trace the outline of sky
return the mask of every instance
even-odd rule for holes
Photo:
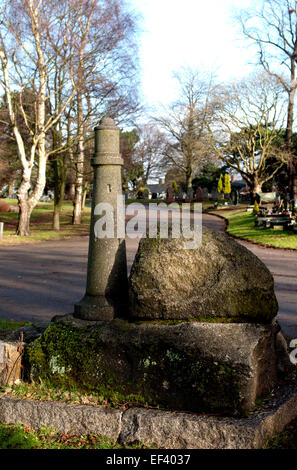
[[[232,16],[234,9],[245,9],[255,4],[257,0],[131,0],[132,5],[143,17],[141,24],[143,30],[139,39],[139,49],[141,73],[141,89],[144,101],[147,106],[158,108],[162,105],[168,104],[177,98],[178,90],[177,84],[172,75],[176,71],[182,67],[186,67],[214,73],[218,81],[226,81],[242,77],[253,70],[256,57],[256,50],[254,46],[249,46],[243,37],[239,26]]]

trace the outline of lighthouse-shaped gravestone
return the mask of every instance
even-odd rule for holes
[[[120,129],[115,126],[113,119],[105,117],[100,122],[99,126],[95,128],[95,153],[91,163],[94,169],[94,178],[89,247],[87,283],[85,296],[75,307],[74,317],[86,320],[103,321],[110,320],[116,317],[127,317],[128,294],[127,279],[127,270],[124,222],[124,201],[122,197],[122,190],[121,167],[123,163],[119,150]]]

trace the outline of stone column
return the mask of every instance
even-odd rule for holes
[[[94,175],[88,261],[87,285],[85,296],[75,307],[74,316],[86,320],[111,320],[116,317],[128,317],[128,289],[126,251],[124,228],[124,210],[122,194],[122,187],[121,168],[123,161],[119,152],[119,143],[120,131],[112,119],[105,117],[100,122],[99,126],[95,128],[95,153],[91,163],[94,169]],[[108,213],[102,208],[107,202],[113,210],[113,223],[114,233],[111,238],[102,238],[99,234],[97,222]],[[122,229],[119,235],[117,230],[118,226]],[[110,220],[110,210],[108,214]],[[102,220],[100,226],[102,227]]]

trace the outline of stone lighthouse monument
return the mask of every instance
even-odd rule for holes
[[[95,153],[91,163],[94,169],[94,175],[88,262],[87,286],[85,295],[79,303],[75,305],[74,317],[86,320],[111,320],[116,317],[128,317],[128,294],[126,253],[125,238],[124,201],[122,197],[122,186],[121,169],[123,161],[119,152],[120,129],[115,126],[113,119],[106,117],[100,121],[99,126],[95,128]]]

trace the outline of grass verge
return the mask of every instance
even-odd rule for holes
[[[132,406],[146,408],[163,409],[158,406],[149,406],[146,402],[143,397],[133,394],[127,396],[111,390],[109,396],[104,396],[99,393],[83,393],[74,387],[64,389],[60,387],[56,387],[40,381],[40,383],[32,382],[20,382],[11,386],[6,386],[0,387],[0,398],[6,396],[12,398],[16,398],[28,400],[47,401],[56,401],[68,404],[80,405],[103,406],[111,409],[115,408],[118,409],[125,410]]]
[[[130,446],[123,446],[110,440],[106,437],[98,436],[93,434],[82,436],[77,436],[69,434],[63,434],[48,428],[42,428],[37,431],[31,429],[25,425],[16,425],[0,424],[0,449],[143,449],[148,448],[137,443]]]
[[[235,237],[270,247],[297,250],[297,233],[286,230],[276,230],[268,228],[255,227],[255,222],[256,216],[250,213],[245,212],[242,210],[228,210],[224,211],[220,210],[221,211],[212,211],[209,213],[222,216],[229,221],[228,222],[227,233]]]
[[[20,328],[25,326],[29,326],[33,324],[32,322],[22,321],[18,321],[10,320],[0,319],[0,330],[4,330],[8,329],[11,330],[16,330]]]
[[[27,244],[51,240],[58,240],[72,237],[88,235],[89,230],[91,207],[85,207],[82,218],[82,222],[81,225],[72,225],[72,217],[73,205],[71,201],[64,201],[61,213],[60,226],[60,231],[57,231],[52,228],[54,206],[53,202],[39,203],[32,212],[30,228],[31,228],[31,235],[26,237],[15,236],[18,218],[18,213],[0,213],[0,222],[4,222],[4,229],[3,238],[0,242],[0,246],[6,245]],[[16,200],[9,200],[9,204],[16,204]]]

